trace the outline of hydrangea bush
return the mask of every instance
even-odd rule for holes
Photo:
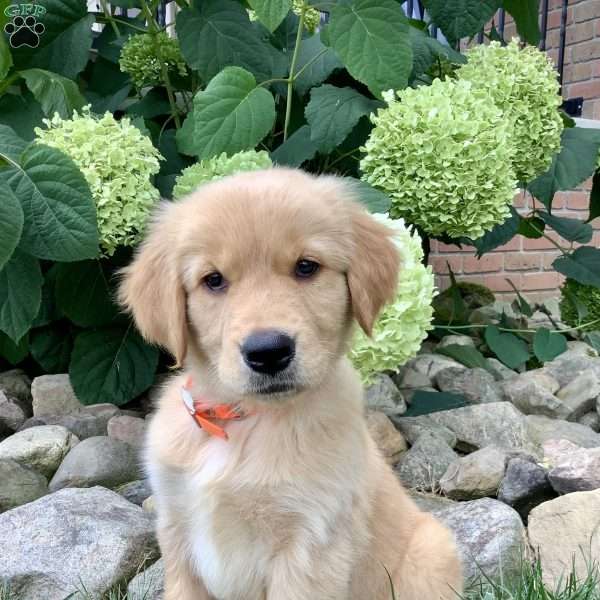
[[[387,106],[371,117],[374,127],[364,147],[365,156],[360,164],[364,180],[388,194],[392,201],[390,216],[405,218],[408,222],[416,224],[431,236],[444,235],[476,239],[506,219],[516,190],[516,181],[511,162],[513,151],[508,122],[486,94],[477,90],[467,81],[443,80],[435,79],[432,84],[385,95]]]
[[[126,117],[118,121],[109,112],[98,118],[92,114],[87,106],[81,113],[75,111],[71,119],[63,119],[56,115],[51,119],[44,119],[45,128],[36,128],[36,135],[39,143],[59,149],[72,159],[82,172],[89,186],[96,206],[101,249],[106,255],[111,256],[118,246],[131,246],[139,239],[149,214],[159,198],[159,193],[150,180],[159,170],[159,160],[161,156],[148,137],[144,135]]]
[[[416,231],[406,226],[402,219],[393,220],[382,215],[373,216],[395,231],[394,241],[397,246],[401,259],[401,274],[396,295],[393,301],[384,308],[373,328],[372,336],[368,337],[363,331],[357,328],[350,352],[350,358],[365,384],[370,383],[376,374],[383,371],[397,372],[402,365],[415,356],[432,325],[433,310],[432,301],[435,294],[434,276],[431,267],[423,265],[423,253],[421,239]]]
[[[496,40],[487,45],[476,46],[467,52],[468,62],[457,69],[458,78],[471,82],[473,88],[485,91],[497,107],[501,109],[505,119],[512,128],[512,160],[514,171],[519,182],[529,182],[548,169],[553,157],[560,147],[563,122],[558,109],[562,102],[556,71],[549,57],[543,52],[532,46],[521,48],[518,40],[514,39],[504,47]]]

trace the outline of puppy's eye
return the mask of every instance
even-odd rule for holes
[[[305,259],[301,259],[296,263],[295,270],[295,275],[300,278],[307,278],[311,277],[316,274],[319,269],[320,265],[316,262],[311,260]]]
[[[221,273],[217,272],[213,272],[204,277],[203,281],[207,288],[213,291],[224,291],[227,287],[227,282]]]

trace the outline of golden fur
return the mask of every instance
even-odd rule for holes
[[[166,566],[166,600],[391,600],[390,573],[398,600],[450,600],[462,589],[461,568],[449,532],[411,501],[371,441],[365,424],[361,384],[345,356],[354,318],[369,333],[381,307],[394,296],[397,281],[398,253],[390,239],[391,232],[374,220],[352,199],[352,192],[340,178],[311,176],[296,170],[279,168],[234,176],[205,185],[183,201],[163,206],[131,266],[125,270],[121,290],[121,303],[131,311],[144,337],[169,349],[184,370],[166,385],[149,427],[145,456],[156,502],[158,535]],[[240,357],[240,345],[250,333],[263,329],[280,329],[296,339],[296,352],[288,379],[294,390],[270,395],[257,391],[255,376]],[[216,403],[235,403],[252,413],[248,418],[225,425],[231,440],[210,437],[198,427],[183,407],[179,389],[189,374],[194,380],[194,394]],[[295,263],[305,257],[322,265],[314,277],[299,280],[294,274]],[[213,292],[202,281],[214,270],[223,273],[229,283],[226,291]]]

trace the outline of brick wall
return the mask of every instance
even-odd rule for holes
[[[509,279],[531,299],[542,299],[556,296],[562,278],[550,268],[559,251],[546,239],[531,240],[518,236],[505,246],[476,260],[473,248],[460,248],[433,241],[430,262],[438,276],[438,286],[443,289],[449,285],[447,262],[460,279],[486,284],[500,296],[511,296],[512,289],[505,279]],[[600,0],[570,0],[567,15],[566,41],[563,78],[563,98],[568,99],[580,96],[584,98],[583,117],[600,120]],[[553,205],[557,215],[583,218],[587,217],[587,200],[589,193],[583,190],[559,193]],[[549,0],[547,47],[548,53],[557,65],[562,0]],[[528,212],[530,199],[519,197],[514,202],[520,212]],[[597,228],[593,241],[595,246],[600,247],[600,218],[594,224]],[[505,29],[505,40],[515,34],[510,22]],[[556,236],[555,240],[565,246],[570,245]]]

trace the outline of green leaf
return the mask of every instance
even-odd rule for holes
[[[436,349],[436,353],[450,357],[469,368],[481,368],[486,370],[496,377],[498,375],[496,371],[481,352],[473,346],[455,344],[451,344],[444,347]]]
[[[18,162],[21,155],[27,146],[28,142],[19,137],[13,129],[6,125],[0,124],[0,159],[3,157],[7,157],[13,161]]]
[[[543,363],[552,360],[567,350],[567,341],[564,335],[556,332],[552,332],[548,329],[544,327],[540,327],[535,333],[533,343],[533,351],[538,360]]]
[[[544,233],[546,223],[538,217],[533,217],[525,218],[521,218],[518,229],[518,234],[522,235],[530,239],[538,239],[542,237]]]
[[[12,128],[20,138],[29,141],[33,140],[35,136],[34,128],[42,125],[42,121],[44,114],[39,104],[30,92],[26,92],[18,95],[6,94],[0,98],[0,123],[8,126]]]
[[[584,337],[584,341],[594,348],[600,354],[600,331],[593,331],[585,333]]]
[[[530,357],[530,353],[527,345],[524,340],[519,338],[512,333],[502,332],[495,325],[488,325],[485,330],[484,334],[486,343],[490,349],[498,358],[501,362],[511,369],[515,369],[524,364]]]
[[[563,130],[561,138],[561,150],[554,158],[548,171],[538,177],[527,186],[529,191],[550,210],[553,197],[558,190],[570,190],[574,189],[594,173],[600,146],[600,131],[592,129],[574,127]]]
[[[98,260],[90,260],[72,263],[59,264],[56,279],[56,301],[60,311],[75,324],[81,327],[88,327],[105,325],[115,318],[119,311],[112,301],[107,274],[103,270],[102,263]]]
[[[593,234],[593,229],[591,225],[580,220],[564,217],[558,217],[542,211],[538,211],[538,215],[543,219],[545,223],[554,229],[560,236],[569,241],[585,244],[591,241]]]
[[[539,0],[503,0],[502,4],[505,9],[513,18],[516,24],[517,31],[521,39],[534,46],[538,44],[540,40],[541,34],[539,26]]]
[[[361,180],[350,177],[346,177],[345,180],[351,182],[357,196],[358,201],[362,204],[372,213],[387,213],[391,205],[391,199],[384,193]]]
[[[0,178],[0,270],[4,267],[12,255],[19,242],[23,227],[24,217],[20,202],[19,201],[8,184]]]
[[[414,417],[463,407],[469,404],[467,400],[461,395],[448,392],[434,392],[419,390],[413,394],[408,410],[397,420],[400,420],[404,417]]]
[[[479,32],[486,23],[490,20],[501,4],[501,0],[424,0],[423,3],[428,11],[433,22],[438,25],[449,42],[453,44],[462,38],[472,36]]]
[[[267,42],[263,41],[257,31],[251,26],[246,9],[240,3],[229,0],[203,0],[198,7],[181,10],[177,15],[176,26],[182,52],[187,63],[196,70],[204,81],[210,80],[225,67],[235,65],[253,73],[261,81],[274,77],[275,63],[274,49]]]
[[[96,257],[98,253],[98,236],[96,210],[87,182],[73,161],[59,150],[38,144],[31,144],[22,155],[20,168],[14,167],[0,171],[0,178],[8,183],[21,203],[25,217],[22,238],[20,244],[22,249],[39,258],[62,261],[73,261]]]
[[[600,287],[600,249],[585,246],[577,249],[571,254],[557,258],[552,264],[556,271],[583,284]]]
[[[89,82],[85,94],[86,99],[91,103],[92,111],[99,114],[103,114],[106,112],[114,112],[119,109],[128,96],[132,86],[129,75],[120,71],[119,65],[99,56],[92,64],[89,76]]]
[[[140,116],[144,118],[153,118],[157,116],[169,114],[170,112],[170,105],[166,93],[160,88],[152,88],[144,96],[141,100],[130,105],[126,111],[127,113]]]
[[[589,222],[600,216],[600,169],[594,173],[592,184],[592,188],[590,193],[589,204],[589,209],[588,222]]]
[[[239,67],[227,67],[209,82],[205,90],[198,93],[194,99],[194,137],[192,141],[194,152],[200,159],[209,158],[224,152],[230,154],[253,148],[264,138],[271,129],[275,120],[275,105],[273,97],[269,91],[263,87],[257,87],[256,80],[252,74]]]
[[[29,344],[28,335],[24,335],[22,339],[17,343],[13,342],[7,335],[0,331],[0,357],[5,358],[11,365],[16,365],[22,361],[29,353]]]
[[[86,103],[77,86],[73,81],[54,73],[40,69],[29,69],[20,73],[26,82],[27,86],[41,105],[43,111],[47,116],[51,116],[57,111],[62,118],[71,117],[73,110],[80,110]]]
[[[6,76],[10,69],[13,64],[12,55],[5,36],[0,33],[0,81],[2,81]]]
[[[302,163],[313,158],[317,154],[318,150],[317,144],[311,140],[311,134],[309,125],[303,125],[297,130],[282,144],[271,153],[271,159],[275,164],[296,167],[300,167]]]
[[[507,278],[506,280],[512,288],[515,293],[517,297],[513,302],[512,306],[515,311],[520,313],[527,317],[533,317],[533,310],[530,305],[520,293],[514,284],[511,280]]]
[[[413,67],[411,77],[413,79],[426,72],[438,58],[443,58],[457,64],[466,63],[466,57],[455,51],[449,46],[443,44],[428,35],[427,31],[421,29],[411,25],[409,29],[409,35],[412,48],[413,58]]]
[[[123,8],[131,9],[136,8],[141,8],[141,0],[111,0],[111,5],[117,6]]]
[[[47,325],[63,317],[56,303],[55,296],[56,278],[58,271],[59,263],[54,263],[44,274],[44,280],[42,288],[42,295],[40,309],[32,325],[35,328]]]
[[[278,27],[290,10],[292,5],[292,0],[247,0],[251,7],[255,12],[261,22],[272,32]]]
[[[296,78],[294,82],[294,90],[303,97],[310,89],[320,84],[336,69],[343,68],[343,66],[332,49],[324,45],[321,40],[319,35],[317,34],[302,41],[298,54],[296,69],[296,73],[301,73]]]
[[[44,0],[43,4],[47,11],[42,17],[38,17],[38,21],[42,23],[45,29],[40,38],[40,46],[34,49],[24,46],[13,50],[13,58],[18,69],[39,68],[54,72],[70,79],[74,79],[85,67],[88,61],[93,38],[92,26],[95,20],[94,15],[88,12],[87,3],[80,0]]]
[[[452,300],[452,309],[449,323],[459,324],[466,323],[468,319],[468,314],[469,310],[467,304],[464,299],[459,288],[453,271],[449,262],[447,263],[448,273],[450,278],[451,284],[448,290]]]
[[[317,143],[320,152],[328,153],[344,141],[362,116],[368,115],[383,105],[379,102],[371,100],[350,87],[339,88],[328,84],[312,89],[311,98],[305,109],[305,115],[310,127],[312,141]]]
[[[406,88],[412,68],[412,52],[409,36],[409,26],[400,4],[392,0],[356,0],[351,4],[340,4],[332,7],[328,31],[330,44],[352,76],[365,84],[374,95],[380,97],[382,92],[391,89],[398,90]]]
[[[473,244],[477,250],[477,256],[480,257],[484,254],[493,250],[507,243],[517,234],[521,218],[515,210],[511,210],[511,215],[504,223],[497,225],[478,239],[473,240]]]
[[[81,332],[76,337],[69,367],[69,372],[74,391],[82,403],[87,405],[104,402],[110,402],[119,406],[126,403],[142,393],[152,385],[158,361],[158,350],[148,345],[131,326],[126,328],[110,327]]]
[[[64,324],[55,324],[48,326],[32,330],[30,334],[30,352],[37,363],[43,368],[46,373],[51,374],[64,373],[68,371],[73,345],[73,338],[71,332],[66,328]]]
[[[7,334],[15,343],[19,342],[23,336],[29,329],[40,307],[41,297],[42,277],[38,260],[20,251],[16,250],[0,272],[0,330]]]

